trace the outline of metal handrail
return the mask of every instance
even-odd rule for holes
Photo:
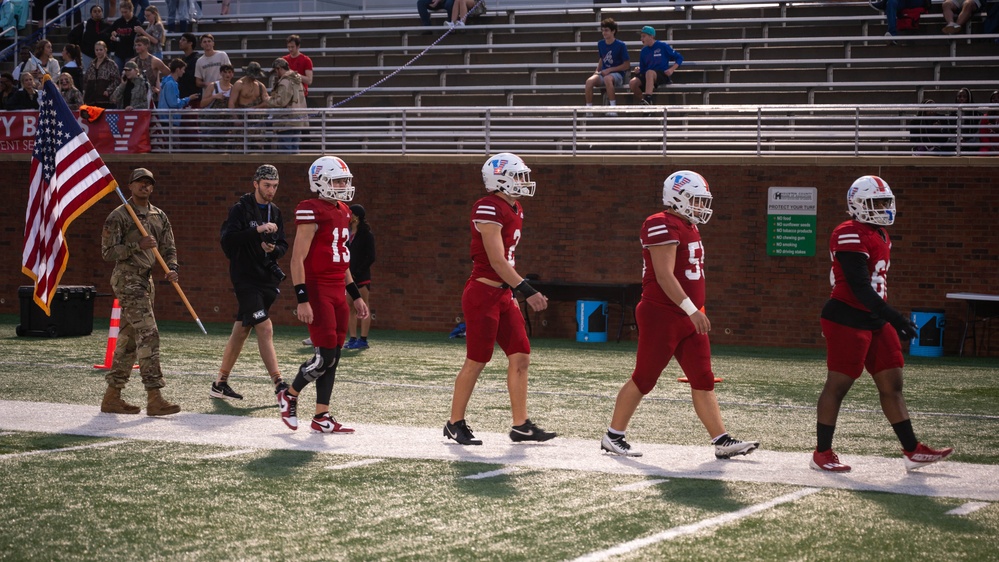
[[[429,107],[280,110],[152,110],[151,142],[154,153],[308,153],[466,154],[483,155],[498,147],[520,153],[562,155],[740,155],[763,156],[804,155],[828,156],[979,155],[982,148],[996,151],[986,155],[999,156],[999,138],[979,138],[980,121],[986,113],[999,129],[999,104],[909,104],[901,105],[674,106],[572,107]],[[283,128],[297,130],[296,150],[279,150]]]

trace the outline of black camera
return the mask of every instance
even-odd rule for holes
[[[276,261],[268,259],[268,262],[266,266],[269,272],[280,282],[284,280],[287,276],[280,267]]]

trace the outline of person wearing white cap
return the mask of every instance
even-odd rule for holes
[[[639,67],[631,69],[634,75],[630,82],[630,87],[636,102],[646,105],[653,105],[652,93],[657,86],[671,83],[671,75],[683,62],[683,57],[665,42],[656,40],[656,30],[651,26],[644,26],[640,32],[641,40],[643,47],[640,53]]]

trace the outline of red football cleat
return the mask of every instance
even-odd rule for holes
[[[954,448],[947,448],[939,450],[935,450],[928,447],[921,443],[919,443],[914,451],[909,452],[903,450],[903,459],[906,470],[911,471],[924,467],[944,459],[953,453]]]
[[[840,462],[838,457],[832,449],[822,452],[814,451],[810,464],[811,468],[818,470],[839,473],[851,472],[851,467]]]
[[[311,424],[311,428],[313,432],[332,434],[351,434],[356,431],[352,428],[348,428],[337,422],[327,411],[319,417],[313,417]]]

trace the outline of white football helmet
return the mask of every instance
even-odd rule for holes
[[[351,201],[354,195],[355,188],[352,184],[352,175],[346,163],[338,157],[332,156],[323,156],[314,161],[309,170],[309,179],[311,191],[319,194],[322,199],[344,201]],[[333,180],[346,179],[346,184],[342,186],[333,186]]]
[[[482,174],[485,187],[489,192],[499,191],[515,198],[523,196],[533,196],[536,188],[536,183],[529,180],[531,169],[525,164],[521,158],[511,153],[500,153],[489,157],[482,168]]]
[[[712,215],[711,204],[713,199],[709,189],[708,182],[698,173],[684,170],[672,173],[664,182],[663,191],[663,202],[665,206],[672,209],[695,224],[706,224]]]
[[[881,178],[877,176],[864,176],[857,179],[851,186],[848,192],[847,199],[848,213],[856,220],[863,223],[885,226],[892,225],[896,216],[895,198],[888,184]]]

